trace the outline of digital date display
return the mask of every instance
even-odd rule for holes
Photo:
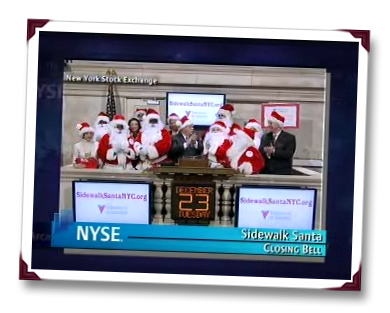
[[[188,223],[197,223],[197,221],[207,221],[214,220],[215,214],[215,184],[182,184],[174,184],[172,190],[172,218],[177,221],[182,222],[184,221]]]

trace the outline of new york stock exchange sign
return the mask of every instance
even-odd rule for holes
[[[157,84],[158,80],[154,78],[146,78],[122,76],[100,75],[84,75],[78,76],[69,74],[65,74],[64,82],[87,83],[104,83],[127,84],[139,84],[152,86]]]

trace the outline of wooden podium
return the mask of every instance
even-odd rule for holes
[[[210,168],[207,159],[201,158],[185,158],[179,159],[179,163],[174,166],[162,166],[151,169],[154,173],[165,178],[173,177],[171,189],[171,218],[179,225],[208,225],[215,219],[216,209],[215,196],[218,191],[215,184],[214,179],[224,180],[236,175],[242,176],[233,169],[223,168]]]

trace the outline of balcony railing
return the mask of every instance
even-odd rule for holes
[[[216,185],[215,204],[215,219],[209,224],[213,226],[232,227],[235,225],[235,203],[237,188],[243,185],[262,186],[305,187],[317,189],[317,194],[315,216],[315,229],[325,229],[325,207],[322,202],[322,174],[303,168],[296,167],[294,170],[298,175],[244,175],[232,176],[227,179],[221,179],[217,177],[213,179]],[[153,215],[153,224],[170,225],[174,224],[171,215],[172,206],[171,201],[171,187],[173,178],[164,178],[153,173],[133,170],[134,171],[125,171],[101,169],[92,170],[88,169],[75,169],[71,166],[63,166],[61,170],[60,205],[60,210],[72,208],[72,181],[76,181],[81,179],[119,181],[126,181],[149,182],[153,184],[154,205],[152,209]]]

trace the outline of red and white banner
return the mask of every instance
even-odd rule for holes
[[[262,126],[263,128],[268,126],[268,122],[269,118],[273,111],[275,111],[279,114],[285,118],[284,128],[299,128],[300,120],[300,104],[296,103],[290,104],[292,103],[269,103],[265,104],[262,104]]]

